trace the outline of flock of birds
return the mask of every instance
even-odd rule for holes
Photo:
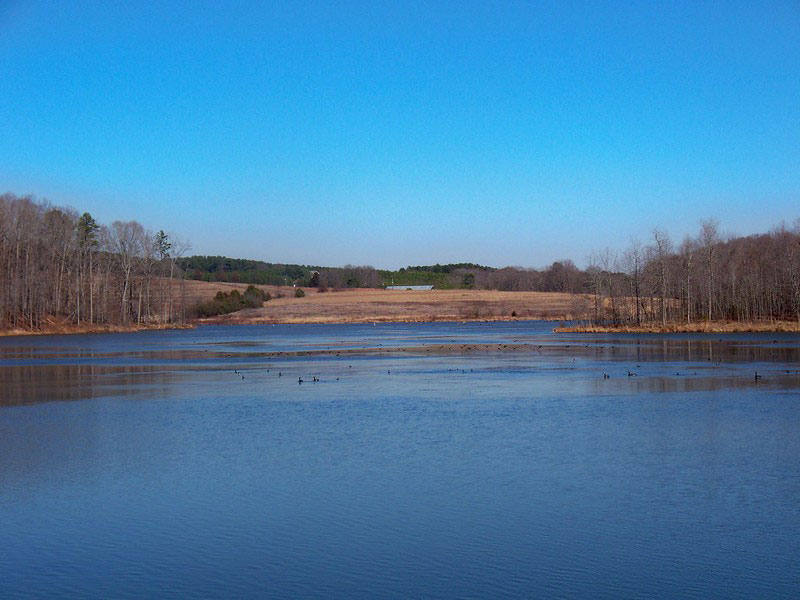
[[[244,372],[234,368],[233,373],[242,379],[240,380],[245,380],[246,376]],[[299,385],[307,381],[301,376],[298,376],[297,380]],[[320,382],[320,380],[317,376],[313,375],[312,376],[311,382]],[[282,371],[278,371],[277,377],[283,377]],[[270,373],[271,368],[267,368],[265,372]],[[341,378],[337,377],[334,379],[337,381]],[[348,365],[348,367],[352,367],[352,365]]]
[[[243,380],[247,379],[245,373],[237,369],[232,372]],[[448,372],[459,372],[463,374],[467,374],[467,369],[449,368]],[[627,370],[627,378],[633,378],[639,376],[635,371]],[[753,380],[757,382],[763,378],[763,375],[755,371]],[[603,370],[602,375],[603,379],[610,379],[611,375],[607,372]],[[320,382],[320,378],[312,374],[311,382],[315,383]],[[298,376],[297,381],[299,385],[307,381],[302,376]],[[800,374],[800,370],[793,371],[786,370],[787,375],[793,373]],[[277,377],[283,377],[282,371],[278,371]],[[681,372],[676,372],[674,376],[681,376]],[[271,369],[267,368],[265,372],[269,373]],[[474,369],[470,368],[468,372],[474,372]],[[392,370],[387,370],[387,374],[391,374]],[[692,375],[697,375],[697,371],[693,371]],[[339,382],[339,376],[334,379]],[[352,368],[352,365],[348,365],[348,368]],[[638,369],[642,365],[637,365]]]
[[[754,381],[759,381],[764,376],[756,371],[754,373]],[[627,373],[627,377],[631,378],[632,377],[637,377],[638,374],[632,371],[628,370]],[[603,370],[603,379],[610,379],[611,375]],[[681,372],[676,372],[674,376],[681,376]],[[691,374],[697,375],[697,371],[695,371]],[[791,371],[787,370],[786,371],[787,374],[791,373]],[[800,373],[800,371],[796,372]]]
[[[233,373],[244,381],[246,378],[246,374],[242,371],[234,368]],[[757,382],[763,378],[763,375],[757,371],[754,371],[753,377],[753,381]],[[631,370],[627,370],[626,375],[629,378],[633,378],[639,376],[636,372]],[[302,378],[304,376],[298,376],[297,381],[299,386],[310,380]],[[451,368],[449,372],[456,372],[467,373],[467,369]],[[609,373],[603,370],[602,375],[602,379],[609,379],[613,376]],[[320,382],[320,378],[312,374],[310,382],[315,383]],[[800,370],[786,370],[787,374],[795,373],[800,375]],[[505,349],[509,346],[506,344],[497,344],[498,349]],[[461,345],[461,349],[472,349],[470,344]],[[676,376],[687,375],[691,373],[682,373],[678,371],[674,375]],[[538,344],[537,351],[541,353],[543,346]],[[277,376],[279,377],[283,377],[282,371],[278,371]],[[697,375],[697,371],[693,371],[690,375]],[[641,364],[637,364],[635,368],[641,368]],[[336,357],[340,356],[340,352],[336,352]],[[715,366],[720,366],[721,362],[717,362]],[[270,368],[266,368],[266,372],[270,373]],[[387,374],[391,374],[392,370],[387,370]],[[335,377],[335,381],[339,381],[340,377]],[[474,345],[474,349],[478,349],[478,345]],[[469,372],[473,372],[475,369],[469,369]],[[585,347],[589,348],[590,344],[586,344]],[[382,344],[377,344],[378,347],[382,347]],[[348,368],[352,368],[352,365],[348,365]],[[602,349],[603,345],[597,348]],[[225,356],[230,357],[231,353]],[[402,352],[407,349],[402,348]],[[577,361],[573,358],[573,363]],[[512,341],[516,343],[517,339]],[[612,350],[614,347],[612,344],[611,346]],[[430,350],[427,348],[426,352]],[[486,346],[490,346],[488,343]]]

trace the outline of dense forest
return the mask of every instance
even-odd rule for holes
[[[292,264],[277,264],[254,260],[232,258],[221,256],[191,256],[178,259],[178,264],[187,277],[195,280],[253,284],[258,285],[308,285],[313,271],[319,271],[320,267]]]
[[[154,233],[135,221],[115,221],[109,226],[100,225],[89,213],[78,214],[74,209],[58,207],[33,198],[5,194],[0,196],[0,329],[39,329],[54,317],[79,325],[96,325],[165,324],[183,321],[187,316],[181,293],[182,272],[175,261],[186,248],[176,237],[161,230]]]
[[[592,253],[586,269],[579,269],[571,260],[562,260],[540,270],[517,267],[496,268],[470,263],[411,266],[397,270],[380,270],[367,266],[326,267],[273,263],[216,256],[183,256],[188,246],[173,234],[150,231],[135,221],[116,221],[107,226],[97,223],[91,215],[28,197],[0,194],[0,329],[38,329],[54,318],[78,325],[166,324],[180,322],[188,317],[253,304],[257,299],[220,297],[202,307],[185,306],[182,282],[188,279],[267,285],[317,286],[321,291],[363,287],[380,288],[389,285],[433,284],[438,289],[488,289],[506,291],[538,291],[582,294],[584,318],[595,323],[630,324],[726,321],[800,320],[800,218],[791,227],[781,225],[766,233],[742,237],[721,235],[716,220],[702,220],[698,232],[676,244],[663,229],[653,229],[647,243],[634,241],[621,253],[607,249]]]

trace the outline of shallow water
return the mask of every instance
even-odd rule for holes
[[[196,330],[0,339],[0,597],[81,597],[569,597],[794,598],[800,584],[800,336],[787,334],[598,336],[552,333],[548,323],[508,323],[202,327]]]

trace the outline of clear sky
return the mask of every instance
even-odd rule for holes
[[[676,241],[698,229],[698,219],[717,216],[722,230],[747,235],[800,216],[800,1],[648,2],[363,2],[169,2],[52,2],[0,0],[0,192],[31,193],[91,213],[101,222],[135,219],[152,228],[176,231],[192,243],[192,252],[324,265],[369,264],[379,267],[458,261],[541,267],[559,258],[572,258],[581,266],[592,248],[623,248],[634,235],[646,241],[653,226],[665,228]]]

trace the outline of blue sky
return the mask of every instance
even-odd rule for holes
[[[324,265],[369,264],[379,267],[457,261],[540,267],[564,257],[583,265],[592,248],[624,248],[633,235],[646,241],[654,225],[667,229],[676,241],[697,230],[700,218],[717,217],[724,231],[748,235],[800,217],[800,2],[395,2],[49,2],[0,0],[0,191],[32,194],[91,213],[101,222],[135,219],[152,228],[172,230],[191,241],[192,252]]]

